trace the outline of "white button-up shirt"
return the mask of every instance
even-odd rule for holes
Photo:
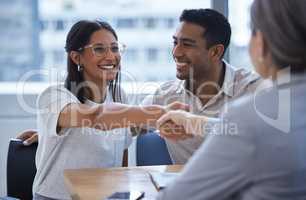
[[[259,76],[252,72],[242,68],[235,68],[224,61],[225,71],[225,75],[222,87],[218,93],[214,96],[203,106],[199,98],[190,91],[185,88],[185,81],[179,80],[170,81],[163,84],[159,87],[153,95],[150,95],[145,98],[142,103],[144,105],[149,105],[153,104],[166,105],[175,101],[179,101],[190,105],[190,113],[214,117],[219,117],[221,113],[227,112],[227,103],[232,100],[240,96],[245,94],[249,91],[254,91],[256,84],[252,84],[259,80]],[[196,136],[193,138],[175,142],[166,139],[166,144],[172,160],[174,164],[185,164],[192,155],[199,147],[203,143],[204,138],[200,136]]]

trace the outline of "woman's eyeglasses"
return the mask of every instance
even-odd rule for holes
[[[109,50],[113,53],[118,53],[122,54],[126,48],[126,45],[119,43],[109,46],[101,44],[94,44],[86,45],[85,47],[77,49],[80,51],[81,51],[87,48],[91,48],[94,55],[98,57],[104,57],[107,53]]]

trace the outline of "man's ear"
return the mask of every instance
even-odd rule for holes
[[[215,45],[211,47],[210,47],[209,52],[210,58],[215,61],[216,61],[220,60],[225,50],[224,46],[222,44],[219,44]]]
[[[80,60],[80,53],[76,51],[71,51],[69,55],[72,61],[77,65],[81,65]]]

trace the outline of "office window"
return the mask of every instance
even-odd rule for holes
[[[0,67],[0,81],[18,81],[18,77],[25,73],[24,69],[29,70],[56,67],[59,69],[66,69],[66,63],[62,53],[64,48],[66,35],[73,24],[79,20],[84,19],[101,19],[109,22],[116,31],[120,41],[128,45],[128,49],[122,57],[122,61],[126,70],[130,73],[135,75],[136,81],[146,81],[151,80],[166,81],[175,77],[175,68],[171,54],[171,52],[165,52],[172,49],[172,36],[178,23],[178,19],[183,9],[190,8],[207,8],[211,6],[211,0],[176,0],[174,6],[173,1],[155,0],[140,0],[118,1],[102,0],[89,0],[85,1],[63,0],[13,0],[11,1],[0,1],[0,23],[1,27],[0,34]],[[153,79],[154,74],[149,67],[160,71],[169,70]],[[47,81],[47,79],[41,79],[41,81]]]
[[[169,29],[170,29],[174,28],[176,20],[178,22],[179,21],[177,18],[177,20],[174,18],[166,18],[165,20],[164,18],[165,26]]]
[[[64,21],[62,20],[56,20],[55,23],[55,30],[58,31],[63,31],[64,29]]]
[[[166,55],[168,62],[173,62],[173,56],[172,52],[173,50],[173,46],[172,48],[173,44],[172,46],[167,49],[166,48],[166,53],[167,57]]]
[[[117,21],[117,28],[135,28],[137,24],[137,19],[131,18],[118,18]]]
[[[248,52],[248,45],[251,33],[250,28],[250,7],[253,0],[235,1],[237,0],[229,0],[229,21],[232,27],[232,35],[230,49],[229,53],[229,57],[231,64],[238,67],[242,67],[252,69],[252,66]]]
[[[147,58],[149,62],[157,62],[159,49],[155,48],[149,48],[146,50],[147,54]]]
[[[151,18],[147,18],[143,19],[144,23],[144,27],[149,29],[153,29],[156,28],[158,20],[156,18],[150,17]]]
[[[132,48],[130,47],[128,48],[127,48],[123,55],[123,58],[122,58],[124,62],[137,63],[138,61],[138,52],[136,48]]]
[[[48,24],[47,21],[40,20],[39,23],[40,27],[39,25],[39,30],[42,31],[46,30],[48,28]]]
[[[1,73],[0,81],[16,81],[28,70],[34,70],[39,68],[39,30],[38,15],[36,7],[34,4],[38,2],[34,0],[31,1],[27,0],[15,0],[13,1],[0,1],[0,27],[1,25],[0,34],[0,75]]]
[[[59,50],[54,50],[53,53],[53,59],[55,64],[59,64],[64,63],[65,59],[65,55],[66,56],[64,51],[62,50],[63,51]]]

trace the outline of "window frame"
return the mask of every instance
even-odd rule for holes
[[[228,6],[228,0],[210,0],[211,2],[210,1],[211,8],[217,10],[227,17],[228,18],[229,7]],[[229,55],[229,51],[228,49],[224,56],[224,59],[228,61],[229,63],[230,59]],[[16,84],[18,82],[10,81],[10,83]],[[139,26],[139,22],[140,21],[136,22],[136,28],[138,24]],[[0,82],[0,89],[1,91],[1,86],[3,82],[2,82]],[[50,24],[49,22],[47,25],[47,29]],[[65,22],[63,25],[65,26]],[[162,80],[159,82],[163,82]],[[40,23],[42,23],[41,20]],[[8,83],[6,82],[4,82],[4,83]],[[35,1],[37,0],[32,0]],[[36,82],[35,80],[34,82]],[[150,82],[149,80],[148,82]],[[40,81],[39,83],[41,83]]]

